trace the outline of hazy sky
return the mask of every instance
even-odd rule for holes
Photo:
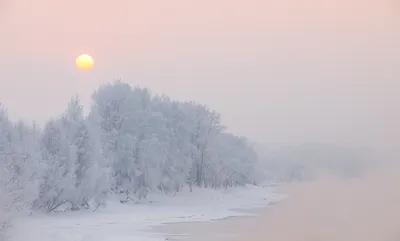
[[[45,0],[0,0],[0,101],[6,105],[13,118],[35,119],[41,122],[61,112],[72,95],[78,92],[87,108],[90,102],[90,93],[101,83],[120,77],[126,82],[150,88],[154,93],[165,93],[174,98],[202,102],[222,113],[223,121],[231,130],[257,141],[271,142],[338,141],[367,144],[383,144],[400,140],[400,83],[400,3],[395,1],[377,0],[281,0],[277,1],[259,0],[116,0],[112,1],[78,0],[61,1]],[[86,74],[75,69],[75,58],[82,53],[93,55],[96,68]]]

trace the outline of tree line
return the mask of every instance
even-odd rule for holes
[[[175,101],[163,95],[152,95],[148,89],[131,86],[119,80],[99,87],[92,95],[92,103],[89,114],[85,116],[78,97],[72,98],[63,114],[50,120],[42,127],[37,125],[11,121],[4,106],[0,107],[0,204],[4,211],[3,220],[11,213],[26,210],[38,210],[48,212],[59,210],[74,210],[96,208],[107,200],[110,195],[119,195],[122,203],[135,199],[144,199],[149,192],[160,191],[173,195],[185,188],[192,190],[193,186],[218,189],[225,189],[231,186],[253,184],[257,177],[257,155],[253,148],[245,138],[228,133],[222,124],[218,113],[201,104]]]

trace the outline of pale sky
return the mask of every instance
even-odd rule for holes
[[[164,93],[176,99],[199,101],[221,112],[223,121],[231,131],[261,142],[346,142],[372,145],[399,143],[400,137],[400,2],[385,0],[193,0],[115,0],[111,1],[79,0],[58,1],[50,0],[0,0],[0,101],[7,106],[12,117],[42,122],[64,110],[70,97],[78,92],[87,109],[90,103],[90,94],[100,84],[119,77],[131,84],[149,88],[155,93]],[[83,52],[94,56],[95,68],[86,74],[75,69],[75,58]]]

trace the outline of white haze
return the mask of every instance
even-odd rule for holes
[[[146,197],[148,192],[164,192],[172,195],[183,187],[189,188],[193,185],[222,189],[262,181],[281,182],[313,181],[291,192],[301,197],[294,197],[275,220],[266,221],[265,225],[283,225],[297,212],[303,213],[304,229],[332,229],[336,222],[317,223],[303,211],[315,216],[322,210],[348,210],[356,216],[351,221],[357,232],[351,241],[374,240],[362,231],[372,229],[390,236],[398,216],[387,218],[398,200],[396,189],[397,177],[391,172],[398,167],[400,140],[400,84],[400,4],[390,0],[376,1],[347,0],[309,1],[286,0],[273,2],[253,0],[245,1],[213,0],[193,1],[178,0],[151,2],[121,0],[109,2],[71,0],[63,3],[47,0],[31,1],[0,1],[0,101],[2,105],[0,116],[0,205],[6,212],[0,214],[0,223],[7,225],[12,218],[28,215],[31,210],[43,212],[58,210],[96,209],[107,202],[111,196],[120,194],[122,203]],[[88,51],[95,59],[95,69],[86,73],[77,71],[74,65],[75,56]],[[316,197],[321,192],[330,192],[315,209],[301,198],[305,196]],[[39,121],[40,127],[18,123],[18,119]],[[101,83],[108,83],[118,77],[131,86],[120,83],[99,87]],[[131,87],[138,85],[157,94],[165,93],[172,98],[150,95],[147,90]],[[82,103],[72,102],[66,112],[67,103],[76,92]],[[271,237],[282,238],[283,230],[276,229]],[[299,231],[294,221],[287,223],[286,228]],[[334,192],[344,195],[338,202],[333,201]],[[251,143],[257,143],[258,157]],[[7,229],[0,226],[0,236]],[[84,21],[76,15],[90,17]],[[382,168],[390,162],[392,168]],[[349,199],[354,192],[355,202]],[[94,89],[100,90],[92,98]],[[191,100],[201,104],[185,102]]]
[[[62,107],[74,93],[79,93],[87,113],[89,109],[91,92],[101,83],[119,77],[131,84],[147,87],[156,93],[165,93],[173,98],[183,100],[195,100],[219,111],[225,124],[234,132],[258,142],[278,143],[330,142],[374,146],[398,146],[399,136],[397,125],[400,121],[398,103],[400,34],[399,25],[400,11],[399,4],[391,0],[375,1],[348,0],[266,1],[252,0],[248,1],[208,0],[189,2],[182,0],[148,2],[122,0],[107,2],[73,0],[61,3],[48,0],[32,1],[1,1],[0,43],[1,63],[0,68],[1,100],[9,109],[11,117],[46,122],[48,118],[62,112]],[[89,52],[95,59],[95,67],[91,73],[81,73],[75,69],[74,60],[80,52]]]

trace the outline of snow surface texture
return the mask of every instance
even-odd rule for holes
[[[247,209],[261,207],[280,200],[285,196],[273,192],[273,188],[267,187],[248,186],[229,189],[225,192],[220,190],[204,189],[197,189],[191,193],[185,190],[174,197],[159,193],[149,194],[147,200],[131,204],[121,204],[117,202],[110,202],[106,208],[100,209],[95,212],[83,212],[83,211],[34,215],[16,220],[12,232],[11,241],[24,241],[28,240],[35,241],[157,241],[165,240],[165,235],[152,233],[147,230],[151,227],[162,224],[181,222],[206,221],[222,219],[235,216],[255,215],[239,211],[233,209]]]

